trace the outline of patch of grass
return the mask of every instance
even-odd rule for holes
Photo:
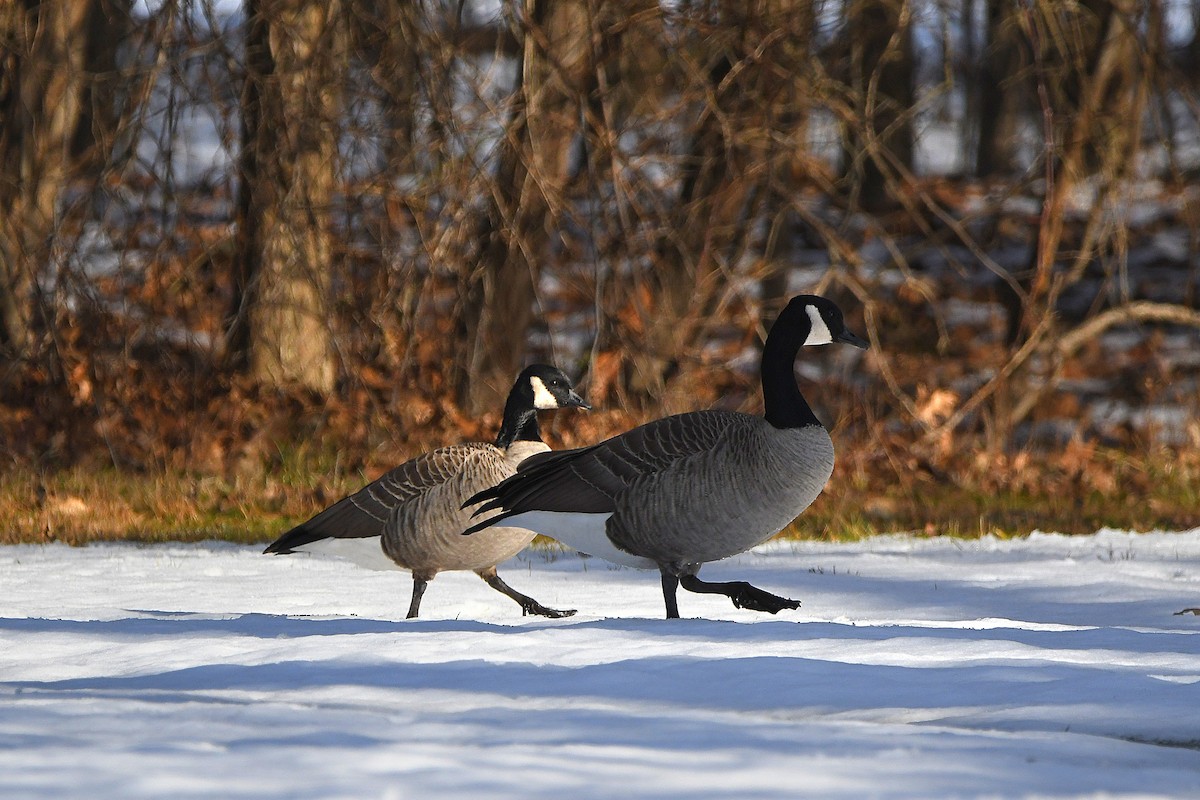
[[[145,474],[124,472],[111,468],[96,470],[78,467],[47,473],[15,469],[0,475],[0,543],[60,541],[76,545],[99,540],[123,540],[149,542],[213,539],[253,543],[266,542],[340,497],[359,488],[366,479],[326,470],[320,458],[298,467],[295,462],[309,456],[288,456],[287,465],[269,473],[228,478],[180,473]]]
[[[0,543],[64,541],[75,545],[100,540],[152,542],[213,539],[262,544],[354,490],[382,471],[382,466],[366,474],[340,469],[335,454],[307,447],[279,448],[261,469],[232,477],[174,473],[149,474],[77,467],[51,472],[15,467],[0,475]],[[1136,530],[1187,529],[1200,526],[1200,475],[1195,464],[1166,457],[1133,458],[1122,452],[1095,453],[1094,467],[1112,477],[1105,490],[1081,480],[1025,480],[1019,488],[989,487],[924,476],[902,482],[893,475],[867,474],[852,478],[837,473],[825,492],[784,534],[796,538],[850,542],[878,534],[900,532],[973,538],[985,535],[1013,538],[1037,530],[1082,534],[1107,526]]]
[[[925,535],[970,538],[991,535],[1003,538],[1025,535],[1035,530],[1073,534],[1091,533],[1105,526],[1138,531],[1191,529],[1200,525],[1200,476],[1169,461],[1133,462],[1122,456],[1122,469],[1139,472],[1139,480],[1118,480],[1112,491],[1081,488],[1067,490],[1061,482],[1046,481],[1041,488],[983,488],[943,481],[923,480],[905,487],[897,482],[873,484],[871,489],[838,485],[836,478],[810,509],[785,531],[785,535],[797,538],[838,541],[855,540],[884,533],[911,532]]]

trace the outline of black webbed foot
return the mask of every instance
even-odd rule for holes
[[[770,593],[744,582],[735,582],[740,585],[738,591],[728,594],[735,607],[775,614],[784,609],[794,610],[801,606],[801,602]]]
[[[682,587],[691,592],[723,594],[730,598],[735,607],[775,614],[784,609],[796,609],[800,607],[800,602],[779,596],[758,588],[744,581],[713,583],[703,581],[694,575],[684,575],[679,578]]]
[[[553,618],[569,617],[577,613],[575,609],[563,610],[552,609],[542,605],[532,598],[513,589],[496,574],[495,567],[477,573],[493,588],[511,598],[521,606],[523,617],[531,614]]]
[[[537,602],[530,599],[528,603],[522,603],[522,615],[536,615],[551,618],[563,618],[573,616],[578,612],[574,609],[567,609],[561,610],[546,607]]]

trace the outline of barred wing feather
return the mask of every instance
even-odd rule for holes
[[[734,412],[697,411],[659,419],[590,447],[537,454],[522,462],[516,474],[496,486],[476,494],[467,503],[486,501],[475,514],[502,508],[503,513],[471,528],[467,532],[474,532],[509,516],[532,511],[575,513],[612,513],[617,510],[616,499],[644,476],[655,474],[686,460],[710,452],[731,428],[743,425],[754,418]]]
[[[466,463],[486,456],[489,450],[499,454],[493,446],[479,443],[446,447],[421,455],[394,468],[353,494],[344,498],[308,521],[290,530],[273,543],[265,552],[284,553],[326,538],[364,538],[382,535],[387,520],[397,507],[421,496],[433,488],[449,481],[461,473]]]

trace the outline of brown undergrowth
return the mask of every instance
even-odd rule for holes
[[[60,541],[78,545],[97,540],[169,541],[212,538],[263,543],[412,455],[454,441],[489,439],[500,422],[497,413],[470,419],[453,406],[413,392],[388,403],[367,400],[322,402],[308,394],[261,394],[234,387],[198,409],[157,425],[173,430],[172,437],[138,435],[139,416],[109,422],[104,436],[97,434],[91,451],[68,460],[65,453],[45,449],[41,458],[14,456],[0,477],[0,543]],[[1034,530],[1086,533],[1107,526],[1138,530],[1191,528],[1200,525],[1200,449],[1132,441],[1122,448],[1074,440],[1053,448],[1032,446],[1013,452],[990,453],[979,435],[928,444],[915,433],[889,433],[886,422],[849,424],[858,412],[847,402],[832,432],[839,453],[837,469],[824,494],[785,534],[803,538],[841,540],[898,531],[930,535],[1021,535]],[[591,413],[558,412],[543,416],[544,434],[553,447],[580,446],[632,427],[644,418],[626,411],[601,409]],[[88,414],[78,412],[73,424],[83,426]],[[723,391],[752,388],[744,380]],[[8,431],[21,430],[10,418]]]

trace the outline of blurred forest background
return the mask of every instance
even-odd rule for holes
[[[840,462],[829,489],[794,531],[809,537],[904,529],[956,533],[1200,525],[1200,0],[426,0],[19,0],[0,7],[0,540],[207,536],[267,537],[419,451],[464,439],[491,439],[512,377],[528,362],[553,361],[574,377],[597,411],[559,414],[546,426],[553,446],[583,445],[665,413],[712,406],[758,412],[757,355],[769,322],[790,294],[815,291],[837,299],[873,349],[827,348],[803,353],[797,366],[806,394],[835,437]]]

